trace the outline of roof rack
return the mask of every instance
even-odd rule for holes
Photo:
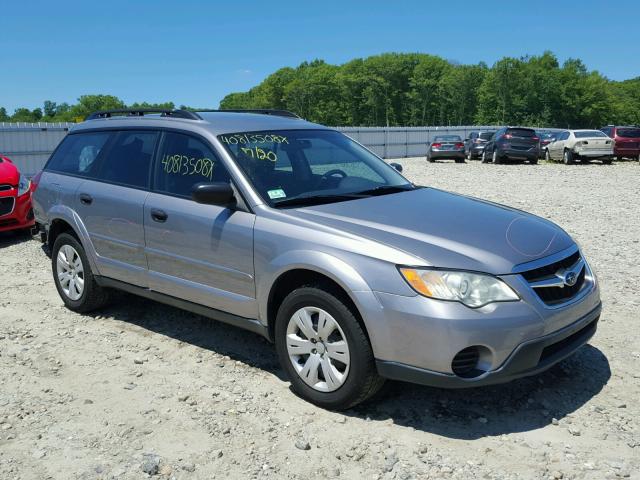
[[[179,118],[184,119],[199,120],[203,119],[198,115],[191,111],[176,109],[132,108],[130,109],[118,109],[98,111],[92,113],[85,118],[85,120],[91,120],[96,119],[109,118],[115,115],[118,116],[137,116],[141,117],[147,114],[159,114],[163,117]]]
[[[211,112],[230,113],[250,113],[268,115],[285,117],[292,118],[301,118],[296,114],[290,111],[278,109],[220,109],[216,110],[197,110],[197,112],[207,113]]]

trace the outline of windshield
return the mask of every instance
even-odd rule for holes
[[[391,166],[346,136],[336,131],[326,130],[279,130],[277,131],[245,132],[220,135],[219,139],[235,160],[263,199],[271,206],[311,203],[326,203],[406,190],[415,188]]]
[[[434,138],[434,142],[461,142],[461,137],[457,135],[443,135],[441,136],[437,136]]]
[[[617,136],[621,137],[634,138],[640,138],[640,128],[618,128],[616,131]]]
[[[573,135],[577,138],[581,138],[600,137],[607,137],[607,135],[600,131],[594,130],[591,130],[587,131],[575,131]]]

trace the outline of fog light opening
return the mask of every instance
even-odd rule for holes
[[[491,365],[491,353],[489,349],[483,346],[471,346],[462,350],[456,354],[452,361],[451,367],[453,372],[458,376],[464,378],[474,378],[483,374],[488,371]]]

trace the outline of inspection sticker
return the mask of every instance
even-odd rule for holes
[[[270,199],[277,199],[286,197],[286,195],[283,189],[272,189],[274,190],[270,190],[267,192]]]

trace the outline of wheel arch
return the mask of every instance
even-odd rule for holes
[[[367,324],[357,297],[353,292],[371,292],[369,285],[356,271],[352,266],[341,260],[327,254],[318,252],[291,251],[275,261],[271,266],[271,270],[262,274],[264,280],[257,285],[257,294],[259,305],[261,322],[267,326],[270,338],[272,341],[276,317],[279,306],[288,293],[306,284],[319,283],[326,283],[338,292],[342,299],[352,308],[370,341]],[[314,261],[310,263],[308,255],[313,257]]]

